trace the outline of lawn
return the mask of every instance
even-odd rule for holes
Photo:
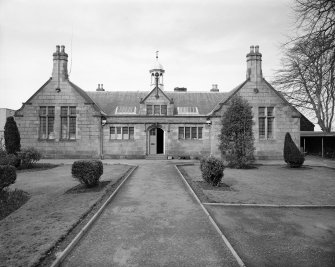
[[[194,187],[200,188],[202,192],[207,198],[204,202],[235,203],[280,204],[287,205],[291,204],[320,205],[335,205],[335,170],[324,167],[307,167],[299,169],[290,169],[283,165],[269,166],[260,166],[254,169],[225,169],[222,182],[230,186],[230,190],[208,190],[202,188],[201,183],[202,180],[199,165],[195,164],[194,166],[185,166],[181,167],[186,171],[188,178],[192,182]]]
[[[0,266],[31,266],[39,262],[39,259],[56,244],[58,240],[65,237],[71,228],[73,228],[104,194],[109,187],[117,181],[130,169],[130,165],[104,165],[104,173],[100,180],[103,181],[111,181],[107,187],[81,193],[77,190],[68,191],[78,185],[78,181],[71,178],[71,165],[64,165],[52,169],[35,172],[19,172],[16,183],[10,187],[23,190],[29,193],[31,197],[27,203],[4,219],[0,221]]]
[[[216,206],[205,204],[205,206],[229,241],[247,266],[335,266],[335,208],[288,208],[232,206]],[[230,187],[211,188],[203,185],[199,164],[180,167],[179,168],[202,202],[275,204],[294,205],[298,204],[315,205],[335,205],[335,170],[324,167],[308,167],[300,169],[290,169],[285,166],[276,165],[272,166],[259,166],[258,168],[245,170],[225,169],[222,182]]]

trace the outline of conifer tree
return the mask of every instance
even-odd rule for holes
[[[7,118],[4,130],[5,147],[8,154],[15,154],[20,151],[20,146],[21,148],[20,141],[20,136],[18,128],[14,119],[15,118],[11,116]]]
[[[287,132],[285,136],[284,149],[284,161],[291,167],[296,167],[294,168],[300,167],[304,162],[304,156],[294,142],[291,137],[290,133]]]
[[[220,135],[219,136],[219,148],[224,156],[225,154],[229,167],[238,168],[247,168],[254,161],[254,157],[253,153],[255,149],[254,146],[254,140],[252,128],[253,123],[252,118],[252,111],[251,107],[246,100],[244,100],[239,96],[235,96],[230,100],[230,105],[222,117],[221,122],[222,126]]]

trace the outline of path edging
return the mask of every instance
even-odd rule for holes
[[[261,204],[243,203],[202,203],[203,205],[214,206],[225,206],[229,207],[229,206],[248,207],[264,207],[283,208],[335,208],[335,205],[308,205],[300,204],[294,205],[268,204]]]
[[[56,258],[53,262],[51,266],[52,267],[58,267],[72,250],[83,236],[90,228],[107,206],[109,203],[115,196],[119,190],[122,186],[137,168],[139,166],[137,165],[132,167],[132,168],[127,175],[115,190],[109,197],[105,202],[94,215],[80,231],[66,248],[61,252],[57,254]]]
[[[204,212],[207,216],[210,221],[228,248],[236,260],[240,267],[246,267],[246,266],[242,260],[232,246],[226,237],[222,232],[217,224],[213,218],[205,207],[201,202],[183,175],[180,171],[178,167],[180,166],[181,167],[186,165],[188,164],[176,164],[175,167],[180,176],[187,187],[195,199],[201,207]]]

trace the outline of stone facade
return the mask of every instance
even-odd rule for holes
[[[68,80],[67,69],[67,53],[57,45],[57,49],[53,56],[53,69],[52,76],[15,114],[21,137],[22,146],[33,146],[41,151],[45,157],[94,158],[102,157],[107,158],[144,158],[150,154],[161,154],[174,157],[185,156],[197,157],[212,154],[219,157],[221,153],[218,149],[218,137],[221,128],[220,119],[229,104],[229,100],[233,95],[238,94],[248,101],[252,107],[254,118],[255,156],[259,158],[281,158],[285,133],[290,132],[297,145],[300,138],[300,113],[285,100],[262,76],[261,61],[262,56],[259,52],[258,47],[252,47],[247,56],[247,77],[244,83],[230,92],[224,93],[219,93],[217,87],[209,92],[202,93],[194,92],[187,92],[185,88],[171,92],[162,90],[164,70],[161,64],[157,61],[154,68],[150,71],[151,81],[157,80],[150,92],[109,92],[100,87],[94,92],[84,91]],[[273,108],[273,122],[271,138],[260,138],[259,109],[269,107]],[[45,122],[44,107],[53,107],[51,119]],[[65,110],[76,110],[71,115],[67,114],[68,120],[64,119]],[[162,146],[162,150],[158,150],[158,146]]]

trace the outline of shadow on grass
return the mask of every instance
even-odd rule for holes
[[[60,164],[44,163],[35,163],[28,167],[23,167],[21,166],[17,168],[17,173],[30,172],[41,171],[51,169],[62,165],[64,164]]]
[[[64,193],[67,194],[74,194],[83,193],[98,192],[102,191],[111,181],[101,181],[97,186],[93,187],[86,187],[85,185],[81,184],[79,184],[71,188]]]
[[[0,220],[4,219],[6,217],[13,212],[18,209],[23,205],[29,200],[30,196],[27,192],[20,190],[17,189],[13,190],[7,189],[5,189],[0,192]]]

